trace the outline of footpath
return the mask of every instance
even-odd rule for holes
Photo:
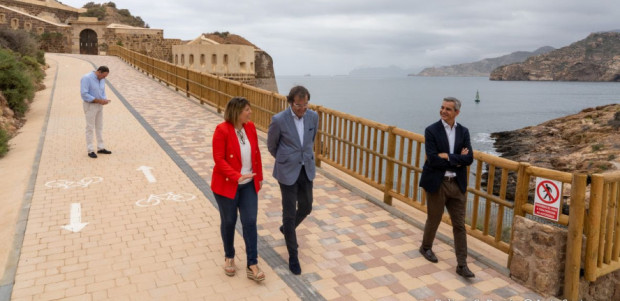
[[[440,261],[436,265],[427,261],[417,252],[423,231],[319,172],[314,183],[314,206],[311,214],[297,230],[303,275],[295,276],[288,271],[286,247],[278,226],[282,223],[279,185],[271,176],[273,161],[266,148],[264,133],[259,133],[265,178],[259,197],[259,264],[266,274],[266,280],[259,284],[245,278],[245,250],[239,227],[235,237],[237,276],[227,277],[222,270],[224,259],[217,206],[209,187],[213,167],[211,141],[214,127],[224,119],[211,108],[203,106],[131,67],[116,57],[50,54],[45,57],[55,72],[51,96],[41,152],[37,155],[36,178],[32,183],[32,196],[26,199],[25,232],[17,235],[17,241],[23,240],[17,261],[4,272],[13,282],[0,288],[0,300],[335,300],[546,300],[475,257],[470,255],[469,266],[477,277],[468,281],[455,273],[456,262],[453,247],[438,240],[433,248]],[[100,65],[107,65],[111,70],[106,91],[111,103],[104,107],[104,141],[113,154],[91,159],[86,153],[83,130],[85,125],[79,90],[80,77]]]

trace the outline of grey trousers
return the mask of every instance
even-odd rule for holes
[[[449,214],[452,223],[455,249],[456,256],[458,265],[462,266],[467,265],[467,235],[465,226],[466,204],[466,195],[460,191],[458,184],[455,180],[448,181],[444,180],[441,185],[438,191],[433,193],[427,193],[427,209],[428,209],[422,244],[422,248],[431,249],[438,228],[441,222],[445,207]]]
[[[103,124],[103,105],[94,103],[89,103],[84,101],[83,106],[86,122],[85,134],[87,147],[88,153],[105,148],[102,136]],[[93,144],[93,130],[96,134],[97,144],[97,148],[96,150]]]

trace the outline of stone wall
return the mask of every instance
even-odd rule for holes
[[[246,45],[226,44],[186,44],[172,47],[174,64],[180,66],[201,72],[213,74],[226,77],[227,74],[235,74],[244,75],[255,78],[255,60],[254,47]]]
[[[109,45],[116,45],[121,44],[126,48],[154,58],[170,62],[172,57],[172,45],[177,45],[183,43],[178,39],[163,39],[163,30],[159,29],[145,29],[131,30],[116,28],[107,28],[103,36],[103,41]]]
[[[553,226],[542,224],[516,215],[513,226],[514,236],[512,245],[513,255],[510,266],[511,278],[524,285],[546,296],[558,296],[562,291],[566,252],[567,231]]]
[[[67,25],[57,24],[51,23],[33,16],[27,15],[9,8],[0,6],[0,28],[3,29],[22,30],[34,33],[42,37],[42,41],[41,46],[42,50],[50,52],[67,53],[71,52],[70,48],[72,31],[71,27]]]
[[[28,14],[46,19],[60,23],[66,23],[70,20],[74,20],[78,18],[78,12],[76,8],[66,7],[66,9],[46,6],[44,1],[38,1],[42,4],[36,4],[36,1],[30,1],[34,3],[29,3],[25,1],[5,0],[0,0],[0,5],[4,5],[10,7],[26,12]]]
[[[566,254],[567,230],[552,226],[539,223],[516,215],[514,222],[514,237],[512,245],[513,257],[509,268],[512,279],[536,291],[545,296],[563,297],[564,273]],[[581,277],[579,287],[579,300],[598,301],[620,300],[620,271],[616,271],[600,277],[594,282],[590,282]],[[582,266],[585,255],[585,237],[582,246]]]

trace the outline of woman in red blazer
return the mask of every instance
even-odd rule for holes
[[[212,145],[215,164],[212,175],[211,188],[214,193],[220,211],[221,223],[220,229],[225,251],[225,273],[229,276],[234,276],[236,272],[234,261],[235,252],[234,245],[235,226],[237,219],[237,212],[239,212],[243,230],[243,237],[246,245],[247,265],[246,273],[248,278],[257,281],[265,280],[265,274],[258,268],[257,253],[257,214],[258,192],[262,185],[263,176],[262,171],[262,165],[255,125],[250,121],[251,107],[247,98],[235,97],[228,102],[224,115],[225,121],[217,125],[213,137]]]

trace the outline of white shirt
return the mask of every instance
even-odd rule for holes
[[[290,108],[297,131],[300,139],[300,143],[303,147],[304,129],[304,117],[303,115],[300,119],[293,111],[292,108]]]
[[[251,150],[251,144],[243,127],[241,130],[235,130],[239,142],[241,155],[242,167],[240,173],[243,175],[247,174],[251,174],[253,171],[252,167]],[[244,184],[252,181],[252,177],[239,183],[240,184]]]
[[[441,120],[448,138],[449,146],[449,154],[454,154],[455,141],[455,137],[456,131],[455,131],[457,124],[455,120],[453,127],[452,125],[452,127],[443,120]],[[447,177],[455,177],[456,173],[452,171],[446,171],[444,176]]]

